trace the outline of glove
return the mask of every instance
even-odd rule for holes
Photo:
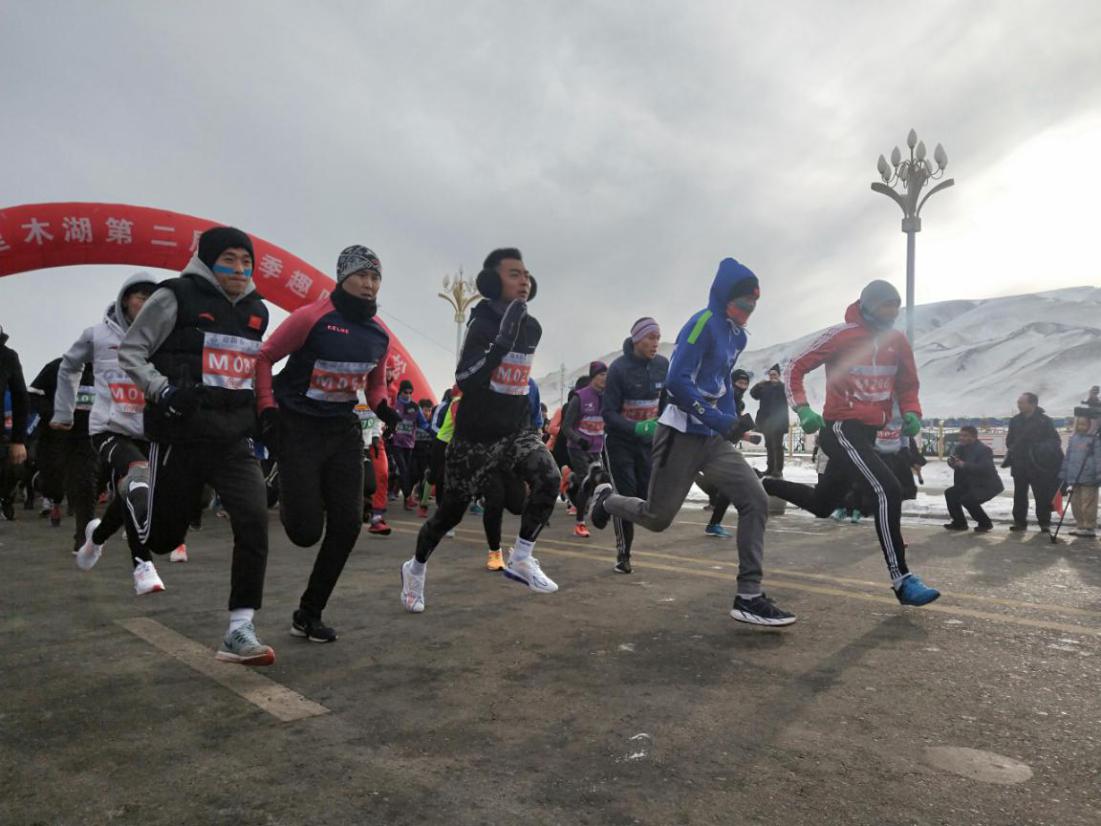
[[[651,441],[656,431],[657,423],[657,419],[647,419],[636,423],[634,427],[634,432],[635,436],[644,441]]]
[[[809,407],[805,405],[796,410],[801,426],[805,433],[815,433],[823,427],[825,423],[822,416]]]
[[[260,432],[261,440],[268,451],[273,457],[277,458],[281,447],[279,429],[280,418],[278,408],[270,407],[260,412]]]
[[[400,423],[401,418],[396,411],[390,408],[385,398],[379,404],[375,411],[378,417],[386,426],[392,430]]]
[[[520,299],[514,299],[506,309],[501,320],[497,336],[494,343],[498,347],[510,351],[518,339],[523,322],[527,315],[526,302]]]
[[[1066,496],[1069,490],[1070,485],[1066,482],[1063,482],[1060,487],[1060,493],[1064,496]]]
[[[908,412],[903,417],[904,424],[902,430],[902,435],[908,437],[917,436],[921,431],[922,425],[921,420],[916,413]]]
[[[742,439],[748,431],[752,430],[756,426],[753,418],[749,413],[744,413],[739,416],[734,425],[727,435],[727,440],[735,444]]]
[[[183,419],[188,417],[196,411],[199,405],[198,389],[194,385],[184,386],[178,386],[169,384],[162,390],[155,403],[168,419]]]
[[[579,437],[577,441],[578,446],[582,452],[590,452],[591,444],[590,440],[584,437]]]

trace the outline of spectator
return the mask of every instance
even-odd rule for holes
[[[1077,528],[1069,532],[1072,536],[1096,537],[1096,529],[1099,479],[1095,451],[1095,437],[1091,431],[1092,419],[1078,416],[1075,421],[1075,432],[1071,438],[1058,476],[1064,493],[1071,487],[1071,507]]]
[[[1004,486],[994,464],[993,453],[990,447],[978,441],[977,428],[967,425],[960,429],[957,445],[947,462],[954,471],[954,484],[944,492],[951,521],[943,526],[949,530],[965,531],[969,528],[964,513],[964,508],[976,522],[974,530],[981,533],[991,531],[993,524],[981,505],[1003,492]]]
[[[28,417],[29,397],[20,361],[17,353],[6,345],[9,337],[0,326],[0,401],[9,392],[11,401],[11,429],[7,436],[0,435],[0,505],[5,519],[14,520],[14,492],[21,469],[16,467],[24,464],[27,458],[25,443]]]
[[[1087,398],[1081,403],[1084,405],[1093,408],[1101,408],[1101,386],[1094,385],[1089,389]]]
[[[767,455],[767,464],[766,475],[782,479],[784,462],[784,439],[788,432],[789,426],[788,405],[785,385],[781,380],[780,368],[778,364],[769,368],[768,379],[757,383],[750,391],[750,396],[760,402],[756,420],[756,428],[764,435]]]
[[[1033,392],[1021,393],[1017,403],[1020,412],[1011,419],[1006,439],[1007,454],[1002,466],[1011,468],[1014,484],[1013,524],[1009,530],[1016,532],[1025,531],[1027,527],[1030,487],[1035,501],[1036,519],[1042,533],[1050,533],[1051,502],[1058,489],[1058,472],[1063,460],[1061,440],[1052,421],[1038,404],[1038,397]]]

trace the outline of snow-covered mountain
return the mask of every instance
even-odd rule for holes
[[[1053,416],[1071,415],[1073,407],[1084,398],[1090,385],[1101,384],[1101,288],[1077,287],[1033,294],[981,300],[955,300],[917,306],[915,320],[916,355],[922,387],[921,396],[925,415],[929,418],[1008,416],[1016,412],[1015,401],[1020,392],[1031,391],[1039,394],[1042,406]],[[745,353],[738,364],[755,375],[763,375],[769,366],[799,353],[821,330],[792,341]],[[559,372],[555,372],[538,381],[544,398],[552,405],[559,399]],[[824,374],[819,369],[808,380],[808,391],[819,408],[824,397]],[[588,368],[586,364],[566,374],[567,387]],[[662,344],[662,352],[668,356],[673,348],[671,340]],[[621,353],[617,350],[602,357],[610,361]]]

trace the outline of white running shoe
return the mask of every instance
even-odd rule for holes
[[[97,518],[91,520],[86,526],[85,532],[86,540],[80,549],[75,553],[75,562],[79,569],[86,571],[91,570],[100,559],[104,546],[93,544],[92,535],[102,521]]]
[[[169,561],[173,563],[185,563],[189,561],[188,553],[186,544],[180,544],[177,548],[172,551],[169,556]]]
[[[503,572],[506,577],[512,580],[526,585],[530,590],[540,593],[552,593],[558,591],[558,585],[543,572],[537,559],[530,556],[520,560],[511,559]]]
[[[418,576],[412,570],[413,559],[404,562],[401,569],[402,588],[401,599],[402,606],[405,610],[412,613],[422,613],[425,609],[424,591],[426,576],[426,570]]]
[[[165,586],[157,573],[152,561],[142,561],[135,558],[138,563],[133,572],[135,594],[139,596],[165,590]]]

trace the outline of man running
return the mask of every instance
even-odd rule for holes
[[[873,280],[862,290],[859,300],[847,307],[844,323],[828,329],[786,366],[784,381],[791,405],[806,433],[821,431],[821,448],[829,458],[821,483],[813,487],[770,477],[764,480],[765,490],[824,519],[840,506],[853,485],[870,487],[876,503],[875,526],[895,595],[902,605],[922,606],[933,601],[941,595],[908,570],[901,530],[902,489],[897,477],[875,450],[876,433],[889,423],[896,401],[902,417],[902,436],[916,436],[921,430],[921,409],[918,396],[919,382],[910,342],[893,326],[902,302],[896,289],[887,281]],[[826,400],[821,416],[810,407],[804,387],[804,375],[824,364],[826,371]]]
[[[128,329],[119,349],[119,363],[146,396],[145,431],[150,440],[150,517],[140,534],[153,553],[168,553],[184,540],[195,504],[205,483],[212,485],[229,517],[234,539],[229,605],[229,626],[216,657],[220,660],[249,665],[270,665],[276,657],[272,648],[259,642],[253,622],[255,611],[261,607],[268,550],[268,520],[265,479],[252,447],[250,436],[257,428],[253,365],[268,323],[268,311],[252,283],[254,253],[251,239],[241,229],[215,226],[200,235],[197,252],[179,277],[163,282]]]
[[[552,593],[558,589],[532,554],[536,539],[552,513],[560,479],[557,465],[532,426],[528,379],[542,330],[538,322],[527,311],[528,302],[536,296],[536,282],[524,265],[519,249],[505,248],[490,252],[475,283],[484,298],[472,311],[455,376],[464,398],[458,410],[455,433],[447,452],[443,495],[436,511],[419,532],[414,557],[402,564],[402,605],[407,611],[418,613],[425,609],[424,591],[427,559],[447,532],[459,524],[470,502],[484,490],[486,476],[510,472],[530,488],[521,518],[519,535],[503,573],[506,577],[540,593]]]
[[[739,557],[738,584],[731,615],[737,621],[758,625],[781,626],[793,624],[797,617],[779,608],[761,589],[764,536],[769,504],[759,478],[730,440],[740,438],[740,427],[731,384],[732,370],[747,341],[746,325],[760,295],[757,275],[731,257],[721,261],[710,291],[708,308],[693,315],[678,334],[667,380],[668,403],[660,417],[654,438],[652,471],[648,500],[614,494],[611,484],[604,483],[595,488],[591,519],[595,527],[603,529],[612,515],[661,532],[671,524],[699,473],[735,506],[739,514],[737,538]]]
[[[650,317],[643,317],[632,325],[630,336],[623,342],[623,355],[614,360],[608,370],[602,401],[602,414],[606,429],[605,447],[611,479],[616,491],[622,496],[641,497],[647,493],[651,474],[651,449],[659,412],[660,400],[669,368],[669,360],[659,354],[661,331],[657,321]],[[633,542],[633,523],[618,518],[614,520],[617,543],[617,559],[614,571],[623,574],[631,574],[630,554]]]
[[[261,347],[256,362],[257,405],[263,442],[275,453],[280,466],[280,515],[287,535],[296,546],[309,547],[322,540],[307,586],[292,617],[291,634],[319,643],[335,642],[338,633],[322,621],[322,614],[362,528],[363,496],[362,426],[354,411],[359,390],[365,391],[367,402],[383,420],[396,418],[387,406],[384,373],[390,335],[374,320],[382,279],[381,264],[375,252],[358,244],[344,249],[337,260],[337,288],[328,296],[294,311]],[[273,381],[272,365],[289,356],[287,364]]]

